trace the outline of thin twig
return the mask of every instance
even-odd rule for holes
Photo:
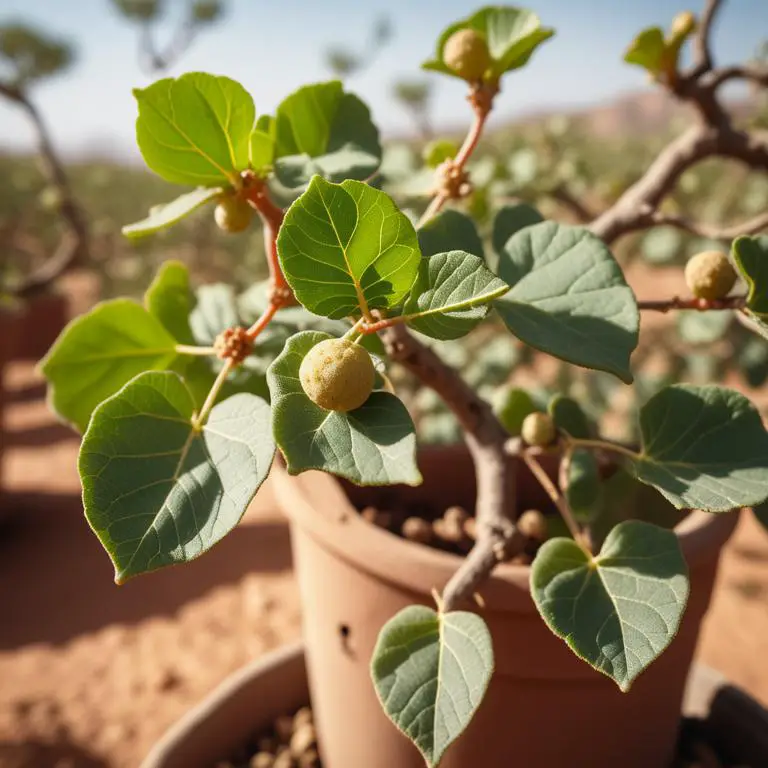
[[[281,308],[282,304],[277,300],[272,299],[265,310],[262,314],[245,333],[250,341],[254,341],[268,325],[277,311]]]
[[[694,310],[701,311],[726,310],[737,310],[743,308],[746,302],[746,296],[736,296],[715,300],[696,298],[683,298],[676,296],[670,299],[654,300],[638,300],[637,305],[640,310],[658,311],[664,313],[674,310]]]
[[[194,429],[199,430],[204,426],[210,412],[215,404],[216,400],[221,389],[224,385],[229,374],[234,368],[236,363],[231,359],[227,359],[218,374],[199,413],[193,417],[192,425]]]
[[[726,227],[712,227],[689,219],[683,216],[655,212],[652,217],[652,224],[656,226],[672,226],[706,239],[730,241],[742,235],[750,235],[758,233],[768,228],[768,210],[744,222]]]
[[[175,348],[176,352],[180,354],[195,356],[212,356],[216,354],[216,350],[211,346],[200,346],[177,344]]]

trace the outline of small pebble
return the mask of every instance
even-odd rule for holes
[[[267,752],[259,752],[250,759],[249,768],[273,768],[274,762],[274,754]]]
[[[462,524],[461,526],[456,520],[441,518],[433,521],[433,530],[436,536],[446,542],[454,544],[458,544],[463,540],[465,535]]]
[[[372,506],[368,506],[363,509],[361,513],[363,519],[372,524],[384,528],[390,528],[392,517],[391,513],[384,511]]]
[[[455,522],[462,526],[469,516],[465,509],[459,506],[451,506],[445,510],[443,517],[447,521]]]
[[[305,752],[298,760],[300,768],[320,768],[321,764],[319,753],[313,748]]]
[[[475,541],[477,537],[477,522],[476,518],[472,517],[468,517],[464,522],[463,527],[464,532],[467,537],[473,541]]]
[[[283,750],[275,758],[272,768],[296,768],[296,763],[292,755],[289,750]]]
[[[287,744],[290,742],[293,732],[293,717],[287,715],[276,718],[274,726],[276,734],[281,744]]]
[[[297,758],[311,748],[315,746],[317,742],[316,732],[313,724],[308,722],[303,724],[294,732],[290,742],[290,750],[292,755]]]
[[[523,512],[517,522],[517,526],[521,533],[528,538],[541,542],[545,541],[547,537],[547,522],[545,516],[538,510],[530,509]]]
[[[409,517],[404,522],[402,528],[402,534],[407,539],[419,543],[425,544],[431,541],[433,532],[432,527],[429,522],[419,517]]]
[[[293,718],[293,724],[294,730],[296,730],[306,723],[313,723],[313,714],[310,707],[301,707],[296,713]]]

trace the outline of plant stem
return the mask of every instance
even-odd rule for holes
[[[263,330],[265,329],[276,313],[283,305],[279,300],[273,298],[268,305],[262,314],[247,331],[246,333],[250,341],[254,341]]]
[[[357,329],[362,335],[370,335],[390,327],[407,322],[411,315],[402,315],[384,319],[370,323],[365,321],[364,318]]]
[[[205,423],[209,414],[215,403],[216,399],[228,376],[235,366],[234,362],[230,359],[227,359],[214,382],[200,411],[193,419],[193,428],[199,431]]]
[[[524,461],[556,506],[575,541],[587,554],[592,555],[588,542],[573,514],[567,501],[554,484],[536,458],[525,449],[520,452]]]
[[[211,356],[215,354],[215,349],[211,346],[200,346],[177,344],[175,348],[176,352],[180,354],[196,356]]]
[[[702,311],[742,309],[746,302],[746,296],[727,297],[723,299],[711,300],[699,298],[683,298],[676,296],[670,299],[660,300],[645,300],[637,302],[638,309],[657,311],[665,313],[671,310],[693,310]]]
[[[270,274],[270,278],[273,288],[277,292],[290,290],[286,281],[279,263],[277,248],[277,236],[284,217],[284,211],[271,200],[265,181],[257,176],[253,176],[248,178],[244,193],[246,198],[257,211],[263,223],[265,247]]]
[[[637,459],[639,454],[631,449],[617,443],[596,439],[587,439],[568,437],[569,446],[576,447],[589,448],[599,450],[609,451],[621,454],[633,459]]]

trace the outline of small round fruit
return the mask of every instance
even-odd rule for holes
[[[254,212],[248,202],[240,198],[229,196],[223,196],[220,200],[215,209],[214,214],[214,218],[218,227],[224,231],[230,233],[238,233],[243,231],[248,228],[253,218]]]
[[[543,447],[552,444],[556,437],[556,429],[553,421],[548,414],[541,412],[535,412],[527,415],[522,424],[521,431],[521,436],[526,443],[533,446]]]
[[[488,46],[484,37],[475,30],[465,28],[456,31],[447,39],[443,47],[442,59],[445,65],[460,77],[468,81],[476,81],[482,79],[492,62]]]
[[[677,14],[673,20],[670,29],[670,36],[676,39],[685,38],[693,32],[696,26],[696,18],[693,12],[689,11],[685,11]]]
[[[345,339],[327,339],[316,344],[303,359],[299,371],[299,377],[304,391],[310,400],[322,408],[329,410],[345,412],[353,410],[363,405],[372,392],[375,378],[375,369],[369,353],[361,346]]]
[[[706,300],[715,300],[724,298],[734,286],[737,275],[726,254],[719,251],[705,251],[697,254],[688,261],[685,268],[685,276],[686,282],[693,295]]]
[[[540,510],[530,509],[523,512],[517,522],[517,528],[523,535],[538,542],[542,542],[546,540],[548,531],[546,518]]]

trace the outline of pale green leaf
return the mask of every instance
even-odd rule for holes
[[[391,720],[417,747],[430,767],[438,766],[446,750],[465,730],[481,703],[487,689],[494,667],[493,646],[489,631],[484,621],[476,614],[461,611],[440,613],[424,606],[408,606],[386,623],[380,632],[371,662],[371,675],[382,707]]]
[[[199,187],[193,191],[182,195],[169,203],[155,206],[151,208],[149,214],[145,219],[123,227],[122,234],[133,239],[152,234],[164,229],[168,228],[206,204],[213,201],[223,193],[223,187]]]
[[[592,433],[592,427],[588,418],[579,404],[570,397],[558,394],[551,398],[548,405],[548,410],[557,428],[565,432],[573,438],[590,438]]]
[[[194,338],[190,327],[189,318],[194,302],[191,290],[188,269],[181,261],[170,260],[163,263],[144,296],[144,304],[149,313],[158,319],[169,333],[181,344],[194,344]]]
[[[267,376],[273,407],[273,432],[290,474],[298,474],[309,469],[319,469],[345,478],[359,485],[420,484],[422,479],[416,464],[416,441],[413,423],[404,405],[396,396],[384,391],[374,391],[361,408],[347,412],[328,411],[314,404],[304,393],[299,377],[299,368],[304,357],[315,344],[332,337],[324,333],[306,331],[295,335],[288,340],[283,351],[269,368]]]
[[[499,256],[503,255],[506,244],[511,237],[524,228],[544,221],[543,216],[533,207],[523,203],[505,206],[496,213],[493,221],[492,236],[493,249]]]
[[[689,585],[686,565],[675,533],[641,521],[627,521],[616,526],[607,537],[599,554],[591,559],[573,540],[562,538],[550,539],[538,551],[531,571],[531,592],[538,609],[550,629],[567,643],[574,653],[599,671],[613,679],[622,691],[627,691],[635,680],[665,649],[676,635],[688,599]]]
[[[642,451],[635,459],[629,459],[631,468],[638,479],[655,487],[677,508],[699,508],[716,513],[759,503],[768,498],[768,436],[758,411],[747,398],[735,391],[715,386],[676,385],[665,388],[649,400],[640,411],[640,425],[642,437]]]
[[[281,227],[277,244],[280,263],[287,280],[299,302],[311,312],[336,319],[373,308],[391,308],[399,305],[408,293],[416,277],[421,259],[416,233],[411,223],[386,194],[361,182],[349,180],[339,184],[330,183],[318,176],[290,208]]]
[[[92,310],[69,323],[41,363],[41,369],[50,384],[49,401],[57,414],[80,431],[84,431],[95,407],[118,390],[139,373],[169,368],[177,358],[176,340],[158,319],[140,305],[127,299],[116,299],[98,305]]]
[[[764,321],[768,320],[768,235],[752,237],[743,236],[736,239],[732,246],[732,252],[736,266],[749,287],[749,292],[747,298],[747,308],[755,315]]]
[[[437,253],[457,250],[466,252],[482,258],[484,257],[483,245],[474,222],[469,216],[453,209],[448,209],[441,212],[418,229],[418,240],[423,256],[430,256]]]
[[[663,31],[658,27],[651,27],[640,32],[630,45],[624,55],[624,62],[637,65],[656,75],[663,69],[666,52],[666,45]]]
[[[275,449],[270,427],[270,411],[266,403],[253,395],[237,394],[215,406],[201,431],[191,425],[195,405],[191,394],[180,377],[172,372],[148,372],[137,377],[96,409],[81,446],[79,464],[86,517],[113,561],[118,584],[133,576],[169,565],[190,561],[209,549],[236,526],[270,469]]]
[[[497,399],[494,409],[496,414],[507,431],[513,436],[520,436],[523,421],[528,415],[539,410],[530,394],[525,390],[518,387],[511,386],[501,392]]]
[[[506,292],[509,287],[487,268],[483,258],[458,250],[445,253],[438,253],[422,259],[419,274],[410,295],[403,308],[403,314],[408,317],[407,324],[422,334],[439,339],[454,339],[465,335],[484,318],[488,310],[488,303]]]
[[[513,288],[494,304],[509,330],[527,344],[571,363],[612,373],[627,383],[633,381],[628,360],[638,341],[639,314],[634,296],[616,260],[602,241],[585,229],[551,222],[541,222],[524,228],[508,240],[499,263],[499,275]]]

